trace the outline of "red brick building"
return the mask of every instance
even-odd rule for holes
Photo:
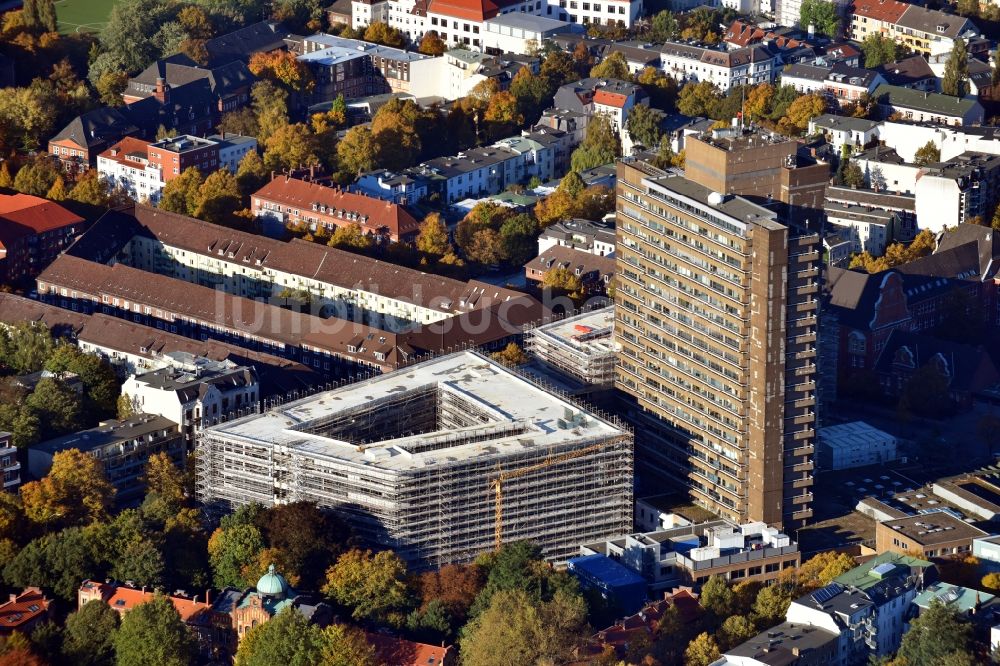
[[[161,140],[148,145],[148,164],[159,170],[161,182],[166,183],[177,177],[186,169],[190,167],[197,167],[205,176],[219,169],[219,145],[215,142],[184,135]]]
[[[42,198],[24,194],[0,195],[0,283],[9,283],[36,276],[64,249],[70,244],[77,234],[83,231],[84,219],[55,203]]]
[[[331,187],[308,181],[279,175],[252,195],[252,208],[256,216],[264,218],[266,228],[268,220],[286,225],[306,225],[313,232],[319,225],[330,231],[357,223],[365,234],[386,238],[396,242],[410,240],[419,232],[419,221],[400,205],[360,194],[348,192],[338,187]]]
[[[46,598],[40,589],[35,587],[28,587],[18,594],[11,594],[9,601],[0,605],[0,636],[6,636],[16,631],[29,634],[35,626],[46,620],[49,614],[50,600]]]

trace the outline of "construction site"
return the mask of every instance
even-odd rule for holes
[[[467,561],[508,541],[530,540],[540,545],[547,559],[559,562],[577,554],[580,543],[618,536],[632,530],[633,440],[631,432],[615,420],[583,408],[475,352],[460,352],[302,399],[268,411],[209,428],[198,434],[197,489],[199,500],[211,510],[223,512],[252,501],[273,504],[307,500],[336,511],[371,544],[392,549],[416,569]]]
[[[610,386],[614,382],[615,362],[615,351],[613,342],[614,310],[613,306],[580,314],[531,329],[525,337],[526,351],[532,356],[562,373],[588,386]]]

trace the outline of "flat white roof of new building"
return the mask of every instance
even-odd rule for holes
[[[571,317],[537,327],[531,333],[568,347],[587,355],[601,355],[615,352],[612,337],[614,323],[614,307],[610,306]]]
[[[501,14],[486,21],[487,26],[502,26],[521,29],[527,31],[545,33],[545,34],[572,29],[574,24],[552,18],[515,12]],[[498,31],[486,27],[488,31],[494,32]]]
[[[895,442],[895,437],[862,421],[857,421],[819,428],[818,436],[821,443],[832,448],[854,448],[878,443]]]
[[[206,434],[244,441],[258,445],[294,448],[322,459],[394,472],[403,472],[466,462],[473,459],[491,460],[535,451],[542,455],[579,443],[627,434],[624,430],[518,376],[488,358],[474,352],[459,352],[360,382],[305,398],[264,413],[207,428]],[[355,411],[364,412],[387,402],[400,399],[403,393],[414,392],[416,404],[416,393],[428,390],[450,392],[489,416],[487,422],[463,428],[453,428],[360,444],[305,431]]]

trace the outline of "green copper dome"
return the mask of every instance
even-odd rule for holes
[[[287,581],[279,574],[275,573],[275,568],[273,564],[269,566],[268,573],[264,574],[259,580],[256,587],[258,594],[263,595],[277,597],[284,597],[289,588]]]

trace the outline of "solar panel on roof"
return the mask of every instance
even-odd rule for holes
[[[838,583],[832,583],[812,593],[811,597],[819,604],[823,604],[832,599],[842,592],[844,588]]]

